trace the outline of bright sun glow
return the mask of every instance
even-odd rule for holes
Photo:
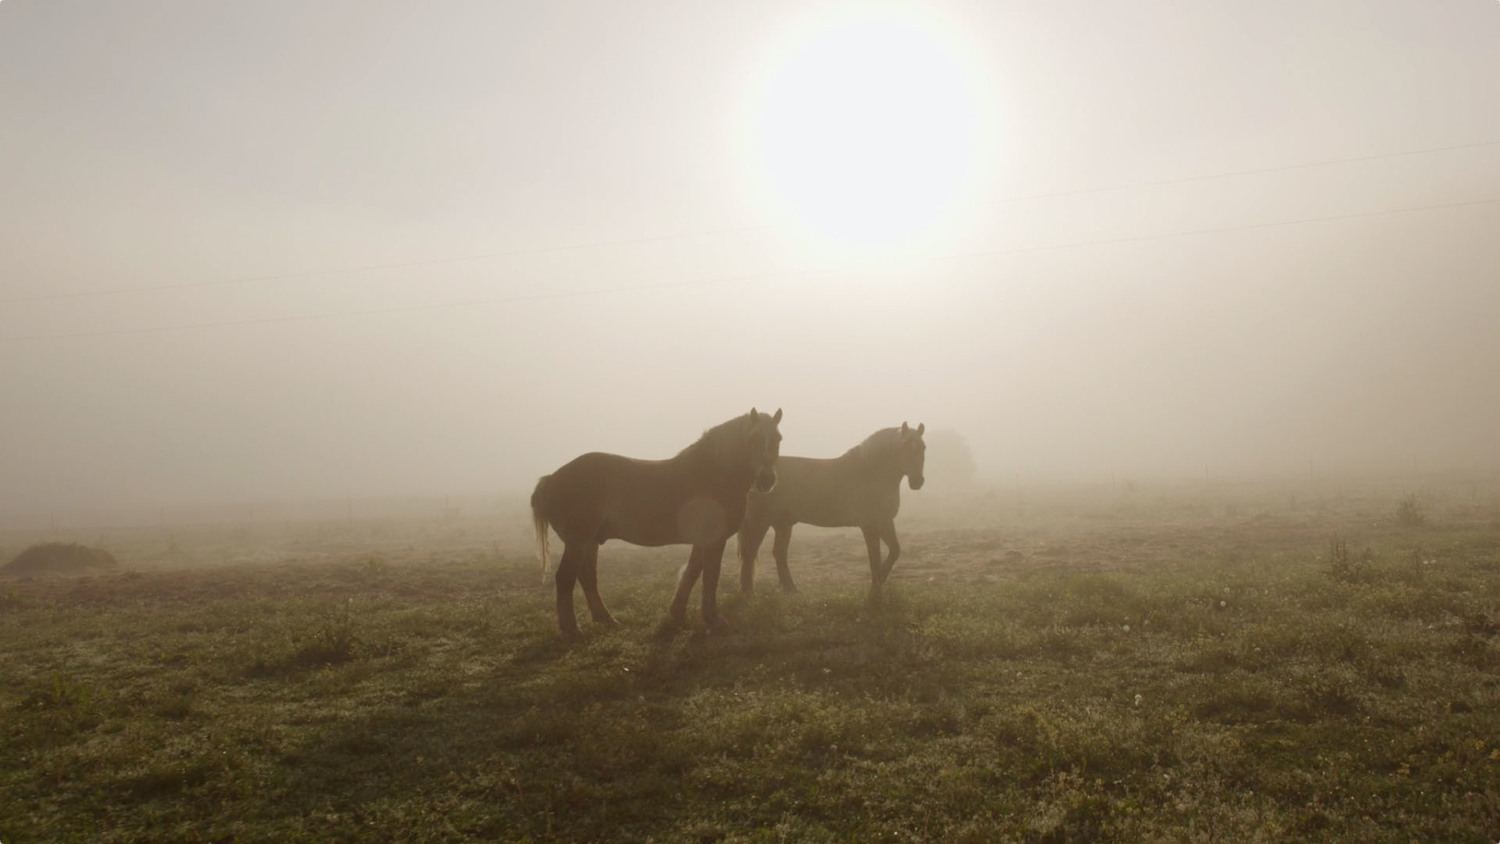
[[[974,74],[957,41],[929,20],[895,11],[825,17],[805,23],[772,52],[752,95],[747,154],[755,186],[775,212],[835,251],[861,256],[899,253],[939,235],[957,214],[979,175],[983,129]]]

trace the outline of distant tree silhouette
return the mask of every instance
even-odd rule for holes
[[[924,474],[929,482],[938,489],[948,489],[961,488],[973,485],[976,479],[977,469],[970,446],[965,438],[954,430],[932,430],[923,435],[927,447]]]

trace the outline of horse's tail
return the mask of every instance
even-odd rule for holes
[[[545,490],[551,475],[540,477],[530,499],[537,551],[542,565],[542,579],[546,582],[550,567],[550,543],[549,522],[545,512]]]

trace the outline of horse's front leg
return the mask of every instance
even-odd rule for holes
[[[889,555],[885,561],[880,579],[883,583],[889,576],[901,552],[901,547],[896,534],[893,520],[885,523],[880,529],[880,536],[885,542],[889,549]]]
[[[669,608],[670,617],[679,624],[685,624],[688,602],[693,588],[703,570],[703,555],[701,546],[695,545],[691,548],[689,560],[680,577],[677,590]]]
[[[882,584],[884,570],[880,545],[880,535],[876,527],[870,526],[860,526],[866,544],[872,578],[872,591],[878,593]]]
[[[775,526],[775,535],[773,543],[773,557],[776,562],[779,580],[783,590],[788,593],[794,593],[798,591],[791,575],[788,562],[789,546],[792,530],[795,523],[790,521],[785,521]]]
[[[752,516],[747,516],[737,535],[737,550],[741,565],[741,590],[748,594],[754,592],[754,580],[757,554],[760,547],[770,526],[769,522],[754,521]]]
[[[717,590],[723,556],[727,542],[727,538],[702,547],[701,560],[703,587],[701,599],[701,613],[705,624],[709,631],[728,628],[728,621],[717,611]],[[694,552],[699,554],[699,548],[695,546]]]

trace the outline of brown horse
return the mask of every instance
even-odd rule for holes
[[[783,590],[797,591],[788,567],[787,557],[792,528],[798,521],[824,527],[861,527],[866,543],[872,576],[872,589],[878,593],[901,552],[893,524],[900,507],[899,483],[904,475],[913,491],[922,488],[925,454],[924,423],[911,430],[904,421],[900,427],[879,430],[837,459],[783,457],[778,464],[778,482],[771,492],[749,493],[746,518],[737,535],[743,592],[753,592],[755,557],[769,527],[775,529],[773,553]],[[882,562],[880,544],[883,539],[889,548],[889,558]]]
[[[726,624],[716,607],[716,592],[724,546],[743,519],[747,495],[752,487],[769,492],[778,481],[775,469],[779,453],[781,409],[771,416],[755,410],[705,431],[698,441],[667,460],[642,460],[598,452],[583,454],[538,481],[531,498],[537,545],[545,576],[549,563],[549,525],[565,543],[556,574],[558,626],[566,637],[580,633],[573,607],[574,583],[581,584],[594,622],[611,625],[617,623],[599,596],[597,581],[598,547],[611,538],[643,546],[690,544],[694,547],[671,607],[673,618],[685,620],[688,597],[700,573],[703,579],[702,616],[711,629]]]

